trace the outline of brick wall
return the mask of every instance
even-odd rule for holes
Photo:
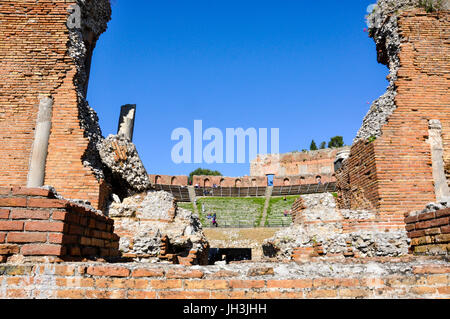
[[[187,186],[188,184],[188,176],[178,176],[166,175],[150,174],[149,177],[152,184],[173,185],[183,186]]]
[[[23,188],[15,187],[13,188],[0,188],[0,262],[13,261],[23,261],[24,257],[39,256],[52,256],[67,260],[78,259],[84,257],[115,257],[119,255],[119,238],[114,232],[113,220],[96,212],[64,200],[56,199],[53,193],[47,190],[41,189]]]
[[[448,76],[450,48],[448,40],[450,36],[449,11],[427,14],[422,9],[401,13],[398,23],[401,40],[400,63],[397,82],[395,82],[397,94],[395,98],[396,109],[382,128],[382,135],[371,143],[359,142],[352,146],[351,155],[347,162],[347,171],[338,176],[338,183],[349,183],[350,186],[342,186],[340,206],[344,208],[377,208],[381,218],[387,220],[403,220],[403,212],[419,210],[428,203],[436,200],[433,183],[430,146],[427,142],[428,134],[428,120],[437,119],[442,122],[442,135],[444,147],[444,160],[447,166],[450,160],[450,96],[449,92],[450,80]]]
[[[450,252],[450,209],[437,210],[439,211],[421,213],[419,214],[412,213],[405,216],[406,229],[408,232],[408,237],[411,238],[410,248],[410,252],[419,255],[448,255]]]
[[[438,260],[392,260],[373,260],[353,266],[337,262],[329,263],[316,262],[314,270],[311,266],[292,263],[284,265],[291,271],[279,273],[276,268],[277,264],[251,264],[229,265],[226,269],[218,267],[191,269],[175,266],[159,266],[134,263],[109,265],[94,263],[37,264],[19,265],[8,264],[0,265],[0,298],[48,298],[99,299],[105,298],[120,299],[229,299],[233,298],[246,299],[259,299],[341,298],[450,298],[450,267]],[[319,272],[324,266],[327,270],[326,276]]]
[[[380,202],[375,155],[375,143],[366,141],[359,141],[352,146],[349,158],[344,162],[342,168],[336,172],[338,194],[337,203],[340,208],[351,209],[375,209],[380,208]]]
[[[305,152],[296,152],[281,154],[273,154],[259,155],[255,160],[251,161],[250,168],[250,175],[255,176],[265,176],[268,174],[273,174],[279,176],[294,176],[301,175],[305,176],[312,175],[330,174],[334,173],[334,161],[338,152],[345,148],[335,148]]]
[[[231,177],[219,176],[193,176],[193,185],[197,184],[202,187],[206,186],[207,187],[212,187],[214,183],[218,186],[227,187],[266,187],[268,183],[267,177],[255,176]]]
[[[38,95],[41,94],[53,97],[54,101],[51,133],[48,152],[45,180],[45,184],[54,186],[64,197],[89,200],[96,208],[100,205],[106,189],[102,181],[98,181],[90,168],[83,165],[82,160],[88,146],[86,131],[80,127],[79,101],[74,81],[77,74],[77,66],[68,53],[69,33],[66,24],[69,15],[68,8],[77,1],[12,1],[0,0],[0,9],[0,148],[3,152],[0,162],[0,186],[26,186],[27,177],[39,102]]]

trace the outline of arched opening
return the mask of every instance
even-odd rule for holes
[[[283,185],[285,186],[289,186],[290,185],[290,181],[289,178],[285,178],[283,181]]]
[[[177,176],[176,178],[175,176],[171,178],[171,185],[177,185]]]
[[[211,187],[211,184],[209,179],[204,179],[204,187]]]
[[[240,179],[236,179],[238,180],[235,180],[235,187],[241,187],[242,183]]]
[[[257,186],[257,182],[255,178],[254,177],[251,181],[251,183],[252,187],[256,187]]]
[[[223,179],[222,177],[219,182],[219,186],[223,186],[223,185],[225,181],[224,177]]]
[[[160,177],[159,175],[155,177],[155,184],[161,184],[161,175]]]

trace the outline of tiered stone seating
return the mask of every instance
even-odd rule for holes
[[[264,226],[269,227],[284,227],[289,226],[292,222],[291,210],[294,202],[299,196],[287,196],[285,202],[284,197],[272,197],[270,200],[269,207],[267,212],[267,216],[265,221]],[[284,212],[286,210],[290,213],[286,216],[284,216]]]
[[[258,227],[261,220],[264,206],[265,198],[200,198],[197,202],[200,218],[204,227],[212,227],[211,220],[206,217],[208,213],[217,215],[216,220],[220,228],[221,227]],[[205,207],[205,212],[202,211],[202,203]]]

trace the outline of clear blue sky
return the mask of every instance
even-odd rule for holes
[[[193,120],[202,120],[204,128],[217,127],[225,133],[225,128],[280,128],[280,153],[308,149],[312,139],[318,144],[336,135],[342,135],[346,144],[351,144],[371,103],[384,92],[388,84],[385,78],[388,72],[386,67],[377,63],[375,44],[364,31],[366,8],[375,0],[321,1],[291,0],[189,0],[166,1],[144,0],[112,0],[113,15],[107,31],[101,37],[94,52],[88,95],[89,104],[98,112],[103,135],[116,134],[121,104],[137,104],[137,117],[135,125],[134,140],[147,171],[152,174],[184,175],[199,167],[218,170],[227,176],[249,175],[249,164],[174,164],[171,159],[171,151],[176,142],[170,140],[174,128],[183,127],[193,130]]]

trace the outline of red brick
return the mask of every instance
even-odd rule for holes
[[[197,270],[193,270],[181,268],[177,268],[179,269],[171,269],[167,272],[166,277],[169,278],[176,278],[174,279],[181,278],[179,279],[188,278],[202,278],[204,274],[202,271]]]
[[[116,266],[89,266],[87,270],[87,274],[95,276],[99,276],[118,277],[125,277],[129,276],[130,272],[128,268]]]
[[[0,195],[10,195],[11,191],[11,188],[9,187],[0,187]]]
[[[440,265],[424,265],[422,266],[414,266],[413,269],[413,273],[416,274],[439,274],[450,273],[450,266]]]
[[[0,230],[7,231],[16,231],[23,230],[24,226],[24,222],[20,221],[0,221]]]
[[[171,279],[169,280],[151,280],[150,283],[151,287],[155,289],[161,290],[162,289],[175,289],[182,288],[182,281],[179,279]]]
[[[46,210],[26,210],[22,209],[18,210],[19,209],[13,209],[11,213],[11,219],[33,219],[44,220],[48,220],[50,215],[50,211]]]
[[[5,241],[6,233],[4,232],[0,232],[0,243],[4,243]]]
[[[130,299],[156,299],[157,296],[155,291],[136,291],[130,290],[129,292],[128,290],[127,298]]]
[[[241,288],[249,289],[256,288],[264,288],[265,286],[265,281],[263,280],[230,280],[229,284],[232,289]]]
[[[32,243],[36,242],[38,243],[42,243],[47,241],[47,233],[22,232],[18,233],[16,232],[10,232],[8,235],[8,239],[7,239],[9,243]]]
[[[5,207],[26,207],[27,205],[27,199],[25,198],[0,198],[0,206]]]
[[[57,298],[62,299],[84,299],[85,295],[85,290],[81,289],[70,289],[68,290],[58,290],[57,293]]]
[[[68,214],[70,214],[66,211],[60,210],[54,210],[52,214],[52,219],[55,220],[60,220],[62,221],[66,219]]]
[[[436,217],[443,217],[450,216],[450,208],[446,208],[448,209],[444,209],[442,210],[436,211]]]
[[[436,217],[435,212],[431,212],[427,213],[424,213],[417,216],[419,221],[421,221],[433,219]]]
[[[39,244],[26,244],[28,245],[24,245],[21,249],[21,253],[26,256],[32,255],[37,256],[63,256],[65,253],[65,249],[61,245]]]
[[[9,214],[11,212],[7,209],[0,209],[0,219],[7,219],[9,218]]]
[[[310,279],[296,279],[292,280],[268,280],[267,283],[267,288],[311,288],[312,286],[312,280]]]
[[[28,231],[40,231],[45,232],[43,231],[58,232],[62,232],[66,230],[65,224],[62,222],[39,221],[38,221],[30,221],[25,223],[25,230]]]
[[[28,201],[28,207],[49,208],[65,208],[68,204],[69,202],[65,200],[52,199],[40,198],[29,198]]]
[[[39,188],[29,188],[17,187],[13,187],[12,190],[12,194],[15,195],[21,195],[36,196],[40,196],[47,197],[52,193],[48,190]]]
[[[331,290],[319,289],[317,290],[313,290],[307,293],[307,298],[336,298],[337,296],[337,290]]]
[[[160,291],[158,294],[160,299],[208,299],[210,296],[210,292],[202,292],[182,291]]]
[[[224,280],[210,280],[203,279],[199,280],[186,280],[184,283],[184,289],[187,290],[194,290],[198,289],[211,290],[219,290],[228,289],[229,287],[228,281]]]
[[[164,270],[162,269],[151,269],[143,268],[139,268],[134,270],[133,269],[132,276],[135,277],[164,277]]]

